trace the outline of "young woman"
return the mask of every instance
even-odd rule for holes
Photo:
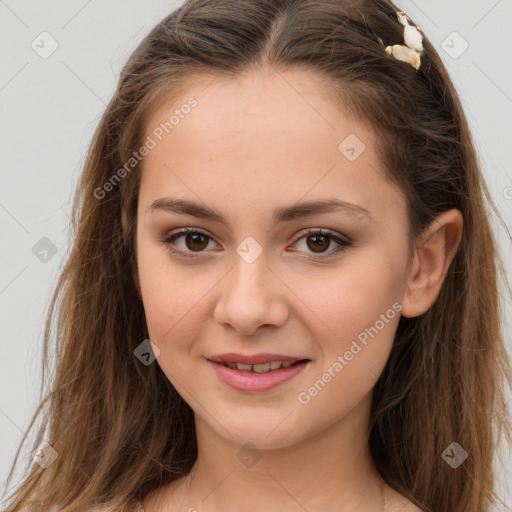
[[[189,0],[155,27],[134,52],[122,72],[117,90],[95,133],[74,203],[74,245],[55,292],[45,334],[45,349],[49,354],[52,320],[58,302],[56,374],[38,411],[44,419],[25,481],[13,492],[8,510],[108,511],[360,511],[487,512],[497,501],[493,464],[501,434],[511,441],[504,392],[511,375],[501,331],[497,284],[503,270],[487,215],[492,202],[480,172],[468,125],[453,85],[435,49],[419,27],[389,0],[350,2],[342,0]]]

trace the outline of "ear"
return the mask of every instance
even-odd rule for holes
[[[141,289],[139,275],[137,265],[132,264],[132,273],[133,281],[135,285],[139,299],[142,301]],[[126,214],[124,210],[122,210],[121,221],[123,234],[125,234],[127,230],[127,218]]]
[[[457,251],[462,237],[463,221],[461,212],[455,208],[442,213],[432,221],[422,234],[416,247],[410,269],[404,297],[402,303],[403,307],[401,314],[406,317],[415,317],[424,313],[433,305],[437,298],[449,267]]]

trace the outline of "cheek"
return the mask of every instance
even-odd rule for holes
[[[208,292],[209,288],[204,281],[197,278],[187,279],[182,275],[174,278],[168,273],[164,275],[155,273],[145,281],[145,288],[141,285],[146,320],[150,337],[162,350],[168,349],[172,343],[173,350],[178,350],[190,344],[195,337],[199,336],[202,328],[200,318],[203,314],[201,300]]]
[[[394,316],[393,304],[400,298],[403,279],[398,258],[394,259],[392,254],[367,250],[366,252],[360,251],[356,257],[341,261],[339,267],[328,274],[305,274],[295,279],[294,288],[309,310],[312,321],[316,318],[319,328],[323,329],[323,337],[328,333],[341,344],[346,343],[379,320],[381,314],[385,314],[391,307],[392,310],[388,316]]]
[[[296,398],[300,409],[312,417],[322,417],[325,424],[331,424],[354,408],[366,396],[371,392],[384,368],[389,357],[400,315],[401,306],[397,300],[399,296],[400,276],[392,273],[390,265],[381,261],[370,269],[367,265],[353,266],[350,272],[341,272],[339,277],[323,287],[323,292],[312,308],[318,312],[322,322],[311,322],[309,328],[318,345],[319,351],[318,365],[300,389]]]
[[[197,361],[202,355],[194,341],[200,338],[206,318],[204,297],[211,287],[196,275],[189,278],[187,273],[179,270],[172,270],[170,264],[166,269],[158,270],[153,267],[146,277],[145,287],[141,284],[146,320],[149,336],[159,349],[160,353],[156,362],[169,380],[185,400],[190,404],[195,404],[194,393],[189,394],[189,390],[195,389],[197,382],[192,376],[197,374]]]
[[[394,259],[391,254],[369,252],[358,254],[357,262],[352,260],[340,265],[339,273],[333,272],[329,280],[320,281],[305,277],[302,287],[309,292],[303,296],[309,308],[317,314],[309,315],[310,321],[306,327],[311,332],[319,347],[319,367],[316,372],[318,379],[329,382],[328,386],[335,392],[342,392],[350,403],[350,397],[359,398],[373,386],[385,365],[393,344],[395,331],[400,317],[401,305],[398,301],[403,280],[398,259]]]
[[[170,262],[170,255],[159,245],[141,238],[138,249],[138,268],[143,304],[150,338],[161,350],[171,339],[179,343],[185,328],[189,334],[192,334],[197,322],[192,322],[201,298],[209,289],[206,280],[200,276],[198,271],[192,268],[186,269]]]

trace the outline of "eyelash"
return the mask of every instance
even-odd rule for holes
[[[341,245],[328,253],[322,253],[321,255],[311,256],[306,256],[306,258],[316,260],[329,258],[343,251],[352,245],[350,240],[341,238],[334,233],[328,230],[318,229],[311,229],[301,231],[293,243],[294,245],[303,238],[316,235],[325,236]],[[187,234],[197,234],[202,235],[211,240],[213,240],[207,233],[195,228],[183,228],[178,231],[161,239],[161,242],[165,244],[168,251],[173,254],[177,254],[184,257],[191,258],[199,257],[201,251],[195,254],[186,252],[180,250],[172,249],[171,246],[176,239]]]

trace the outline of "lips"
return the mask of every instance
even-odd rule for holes
[[[272,353],[245,354],[235,353],[224,353],[207,358],[211,367],[220,379],[230,387],[240,391],[255,392],[268,391],[283,384],[302,372],[311,362],[308,358]]]

